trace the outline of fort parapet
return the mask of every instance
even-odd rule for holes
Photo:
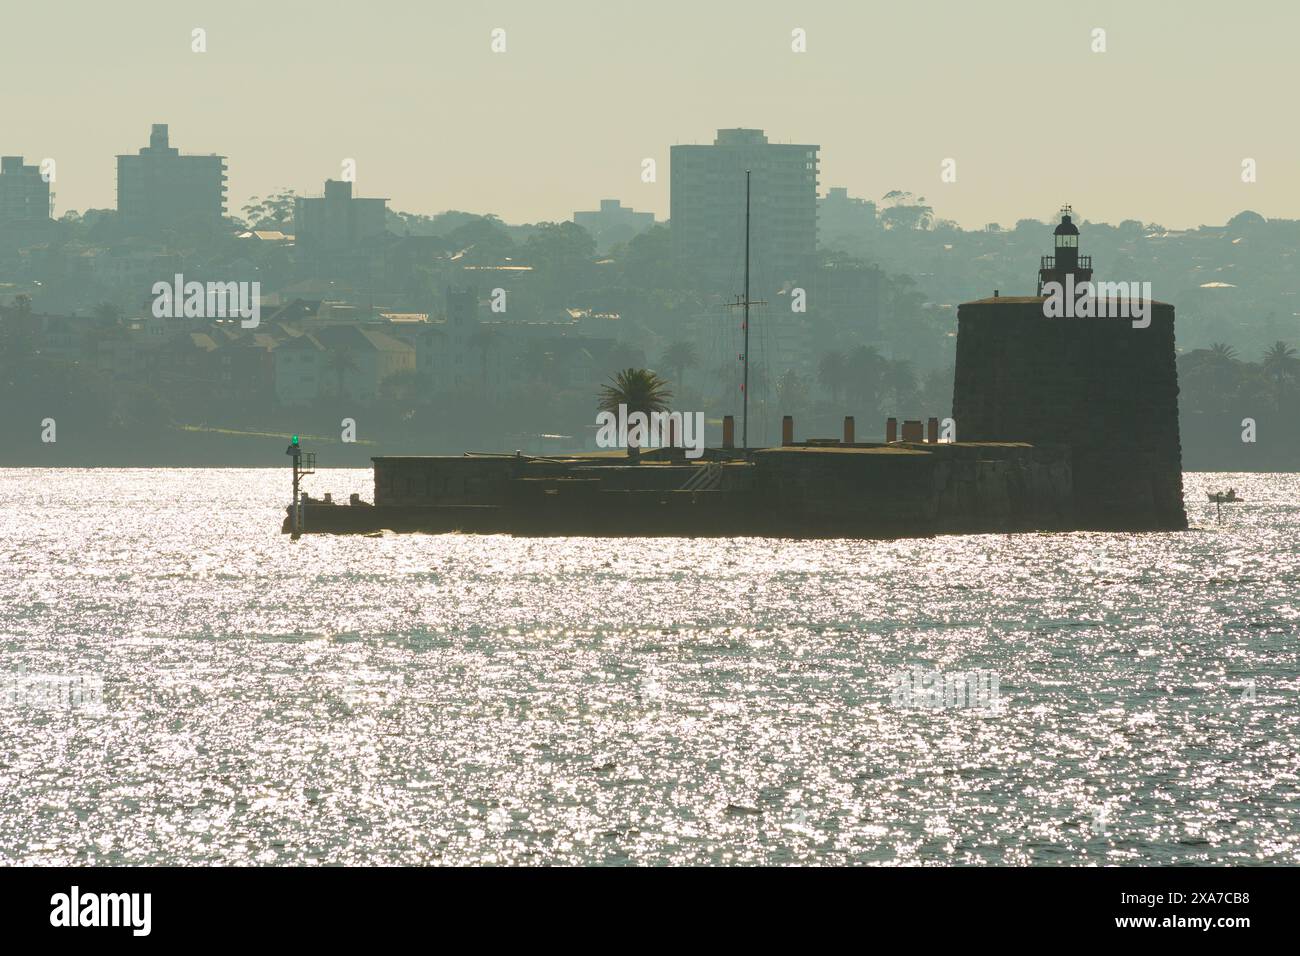
[[[1063,446],[1035,447],[1025,443],[838,443],[818,442],[755,450],[749,460],[713,449],[703,462],[688,462],[666,450],[643,452],[639,464],[611,454],[538,459],[519,455],[444,457],[375,457],[375,504],[345,506],[312,502],[305,509],[305,532],[451,531],[537,535],[604,535],[841,537],[895,538],[941,534],[1070,529],[1072,492],[1069,449]]]

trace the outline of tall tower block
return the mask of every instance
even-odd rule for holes
[[[1035,296],[998,296],[959,305],[953,412],[958,441],[1024,441],[1036,444],[1065,444],[1071,448],[1075,527],[1100,530],[1179,530],[1188,527],[1183,503],[1173,305],[1149,302],[1149,327],[1137,327],[1126,317],[1078,317],[1049,317],[1043,294]],[[1067,211],[1056,231],[1056,255],[1043,258],[1039,279],[1040,293],[1054,281],[1068,288],[1091,281],[1091,258],[1078,256],[1078,232]],[[1106,298],[1109,315],[1118,316],[1120,299]],[[1097,288],[1102,295],[1110,295],[1104,282]]]

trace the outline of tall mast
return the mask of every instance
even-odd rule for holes
[[[745,253],[743,323],[744,340],[743,349],[744,360],[743,385],[742,447],[747,456],[748,450],[747,428],[748,424],[749,339],[750,273],[750,183],[751,171],[746,170],[745,240]]]
[[[743,370],[742,399],[743,403],[742,426],[742,446],[747,456],[748,448],[749,342],[750,305],[766,305],[765,300],[750,300],[750,269],[751,215],[750,188],[751,171],[746,170],[744,294],[736,296],[736,302],[728,304],[727,308],[743,308],[743,351],[741,357],[743,361]]]

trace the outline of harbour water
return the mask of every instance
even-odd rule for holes
[[[389,864],[471,863],[1300,864],[1300,475],[1185,475],[1190,532],[1172,534],[995,535],[891,541],[789,541],[766,539],[519,539],[501,536],[307,536],[295,543],[278,532],[288,489],[285,470],[0,470],[0,864]],[[367,469],[317,473],[307,489],[371,498]],[[1231,486],[1247,500],[1216,512],[1205,491]]]

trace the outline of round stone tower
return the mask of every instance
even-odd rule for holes
[[[1173,305],[1149,300],[1149,287],[1133,290],[1135,283],[1093,282],[1090,257],[1078,255],[1078,231],[1066,209],[1056,233],[1055,255],[1042,257],[1038,296],[999,296],[960,305],[953,410],[958,441],[1019,441],[1070,446],[1076,527],[1101,530],[1170,530],[1187,528],[1182,491]]]

